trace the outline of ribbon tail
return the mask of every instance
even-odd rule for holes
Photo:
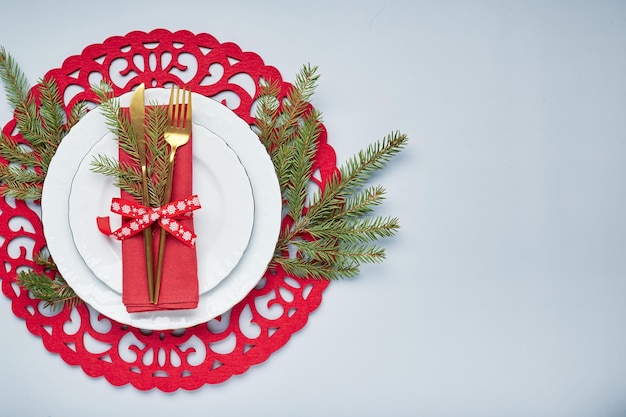
[[[108,236],[110,236],[112,233],[110,225],[110,219],[109,215],[104,217],[97,217],[96,220],[98,228],[100,232]]]
[[[194,247],[196,239],[196,236],[194,232],[184,227],[177,222],[170,221],[170,219],[159,219],[159,225],[172,236],[176,238],[190,248]]]

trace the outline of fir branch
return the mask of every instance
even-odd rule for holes
[[[42,79],[35,89],[30,89],[27,79],[17,64],[4,48],[0,48],[0,79],[3,83],[8,102],[13,107],[17,130],[25,142],[16,140],[3,132],[0,136],[0,155],[4,160],[0,165],[0,194],[5,197],[9,197],[21,200],[40,200],[43,185],[49,164],[61,141],[68,131],[86,112],[86,103],[79,103],[73,107],[67,120],[63,101],[56,82],[52,79]],[[58,273],[53,280],[46,275],[30,270],[19,272],[16,277],[17,283],[32,292],[34,296],[45,301],[47,305],[75,305],[80,301],[74,292]],[[49,256],[38,253],[34,255],[35,262],[43,267],[44,272],[57,272],[56,265]],[[38,96],[37,100],[33,91],[37,91]]]
[[[57,274],[54,279],[50,279],[47,275],[33,271],[35,270],[19,271],[15,280],[19,286],[31,292],[34,297],[45,302],[45,307],[51,307],[56,308],[60,306],[62,308],[66,306],[73,307],[79,304],[81,300],[63,278]]]
[[[12,57],[2,48],[0,48],[0,80],[3,82],[8,102],[13,106],[17,129],[26,143],[20,143],[3,133],[0,139],[0,155],[8,162],[0,171],[0,195],[27,200],[38,200],[41,196],[41,191],[48,167],[61,141],[71,126],[67,124],[63,101],[56,82],[52,79],[42,79],[35,89],[30,90],[26,77]],[[73,118],[84,114],[85,104],[75,106]],[[36,100],[33,90],[37,90],[39,101]]]
[[[25,145],[17,143],[14,139],[8,136],[2,131],[0,138],[0,156],[12,163],[33,167],[38,167],[42,169],[43,165],[32,149],[26,149]]]
[[[368,215],[372,212],[374,207],[382,204],[386,190],[381,186],[373,186],[354,194],[350,197],[345,199],[344,205],[342,211],[338,211],[335,216],[332,216],[332,221],[338,217],[349,218],[357,218]]]
[[[396,217],[372,217],[370,218],[360,218],[356,220],[331,220],[321,224],[313,226],[307,229],[308,233],[316,240],[324,240],[339,239],[340,241],[352,243],[364,243],[384,238],[393,236],[399,228],[399,219]]]
[[[48,253],[39,252],[34,254],[34,259],[35,263],[43,267],[43,273],[39,273],[34,270],[21,271],[17,274],[16,281],[21,287],[31,292],[33,296],[45,302],[45,306],[54,308],[67,306],[73,307],[82,302],[81,300],[58,272],[57,266]],[[54,273],[54,278],[52,279],[45,273]]]
[[[25,162],[30,162],[33,157],[30,153],[21,153],[21,148],[12,141],[2,143],[6,146],[0,146],[3,156],[10,161],[17,159],[18,163],[12,162],[10,165],[0,164],[0,182],[3,184],[0,187],[0,193],[2,196],[14,198],[21,200],[31,200],[35,201],[40,199],[45,175],[41,170],[36,170],[32,168],[27,168]],[[13,160],[12,156],[18,157]],[[36,161],[38,166],[40,161]]]
[[[113,97],[112,87],[102,80],[98,86],[91,86],[97,97],[101,114],[104,116],[106,125],[110,131],[116,135],[119,147],[129,156],[134,164],[139,164],[138,144],[137,139],[128,114],[121,111],[119,99]]]
[[[41,199],[42,191],[42,184],[28,184],[18,183],[11,181],[7,181],[6,183],[0,186],[0,192],[2,196],[27,201],[25,200],[37,201]]]
[[[65,112],[62,99],[56,83],[53,79],[41,79],[39,85],[40,99],[39,114],[43,123],[43,130],[45,134],[54,145],[58,146],[64,135]]]
[[[10,54],[7,53],[4,47],[0,47],[0,78],[5,86],[6,98],[13,109],[23,109],[27,101],[27,98],[29,94],[29,84],[24,73],[21,70]]]
[[[21,134],[31,145],[34,149],[39,149],[43,146],[52,145],[46,138],[42,122],[37,111],[37,104],[34,96],[29,89],[29,84],[26,77],[17,64],[4,48],[0,48],[0,79],[4,83],[7,100],[14,110],[14,115],[17,127]]]
[[[290,179],[288,172],[289,168],[290,170],[291,157],[294,151],[294,146],[291,144],[285,144],[278,149],[274,154],[272,160],[274,167],[279,183],[281,191],[286,189],[289,183]]]
[[[283,111],[276,120],[278,125],[274,135],[274,146],[279,147],[284,143],[290,141],[297,132],[300,120],[308,109],[311,108],[309,101],[316,87],[319,77],[316,73],[318,68],[305,65],[297,75],[293,88],[291,88],[287,97],[283,100],[282,107]]]
[[[294,220],[294,224],[289,230],[285,230],[280,234],[276,252],[283,252],[292,240],[299,236],[306,235],[311,227],[318,226],[330,221],[350,217],[361,216],[371,211],[373,205],[380,204],[384,190],[380,188],[370,188],[352,198],[349,197],[359,189],[374,172],[384,167],[389,160],[405,146],[407,139],[406,135],[392,133],[384,141],[370,145],[367,149],[349,159],[346,165],[340,169],[341,174],[334,175],[327,181],[322,190],[315,195],[311,204],[306,213],[302,216],[289,212]]]
[[[313,93],[318,81],[317,68],[306,64],[298,74],[295,82],[285,98],[279,98],[280,88],[279,83],[267,83],[262,85],[257,112],[257,125],[261,141],[265,146],[273,161],[276,152],[283,146],[292,141],[298,130],[299,124],[304,114],[312,108],[308,101]]]
[[[281,230],[272,264],[281,266],[286,272],[295,276],[319,279],[335,279],[356,276],[362,263],[381,262],[385,257],[384,249],[374,244],[379,239],[393,236],[400,227],[396,217],[367,217],[384,199],[385,189],[380,186],[363,187],[375,172],[384,168],[393,156],[402,150],[407,141],[406,135],[395,132],[352,157],[336,173],[326,180],[320,191],[314,194],[308,207],[306,202],[321,125],[320,116],[310,105],[309,101],[317,82],[316,69],[306,65],[301,71],[287,97],[281,101],[278,95],[280,91],[277,84],[266,83],[261,90],[262,97],[257,108],[256,129],[274,164],[283,196],[283,212],[293,221]],[[295,255],[289,256],[290,248],[295,248]]]
[[[42,252],[38,252],[34,255],[33,259],[35,263],[43,267],[45,271],[56,271],[58,270],[56,264],[52,259],[49,254]]]
[[[70,110],[69,114],[67,115],[66,130],[69,131],[87,112],[87,103],[82,101],[74,104]]]
[[[279,83],[275,81],[269,82],[262,80],[260,84],[260,91],[258,99],[258,105],[255,117],[255,126],[258,131],[257,133],[262,143],[265,147],[267,152],[271,155],[274,149],[273,140],[273,131],[276,119],[277,119],[279,110],[279,103],[278,96],[280,92],[280,87]]]
[[[296,277],[305,277],[315,279],[335,280],[345,278],[351,278],[357,276],[359,272],[359,266],[353,263],[349,264],[341,264],[335,263],[329,264],[318,262],[311,260],[304,260],[300,258],[293,258],[275,257],[273,263],[282,267],[287,274]]]
[[[305,259],[312,260],[322,264],[343,266],[358,265],[361,263],[380,263],[385,257],[384,249],[373,244],[348,242],[335,238],[330,239],[308,240],[297,240],[292,243],[300,252],[301,256]],[[328,279],[335,279],[332,276]]]
[[[401,151],[407,143],[407,136],[398,132],[394,132],[386,137],[383,141],[372,144],[365,150],[350,158],[340,169],[340,175],[335,175],[326,184],[323,190],[317,193],[307,214],[311,222],[319,221],[330,214],[341,208],[345,197],[360,189],[371,176],[375,172],[384,168],[391,158]]]
[[[3,181],[19,183],[41,183],[45,180],[45,175],[30,169],[24,169],[21,167],[13,165],[6,165],[0,164],[0,181]]]
[[[343,193],[349,193],[361,187],[371,176],[375,172],[383,169],[391,159],[399,153],[405,146],[407,142],[407,136],[396,131],[386,137],[381,141],[376,142],[370,145],[364,150],[359,151],[358,154],[349,159],[344,166],[340,169],[342,180],[345,185],[342,187]]]
[[[100,103],[100,109],[105,118],[109,130],[116,135],[119,148],[129,155],[131,159],[129,163],[120,163],[115,159],[101,155],[96,156],[91,163],[91,171],[113,177],[115,181],[114,185],[131,194],[137,201],[142,201],[142,192],[139,153],[139,143],[127,113],[120,111],[119,100],[112,98],[111,86],[102,81],[99,86],[92,86]],[[158,207],[166,203],[163,201],[167,174],[169,148],[164,139],[164,133],[169,121],[166,108],[154,103],[146,110],[146,136],[148,171],[148,189],[151,207]]]
[[[154,103],[147,109],[146,120],[147,124],[146,128],[148,155],[149,162],[148,167],[150,201],[152,207],[158,207],[166,203],[164,200],[167,175],[168,160],[169,156],[168,147],[164,139],[164,134],[169,121],[166,107]]]
[[[312,173],[313,159],[317,151],[317,142],[320,130],[321,123],[319,117],[319,113],[312,111],[303,121],[298,130],[298,135],[294,142],[293,150],[290,155],[286,169],[283,175],[290,180],[285,182],[283,194],[287,202],[287,208],[289,212],[295,215],[299,215],[304,209],[307,194],[307,190],[310,179]]]
[[[91,171],[95,173],[104,174],[102,175],[113,177],[114,181],[114,185],[122,190],[127,192],[141,202],[142,189],[141,184],[141,174],[137,168],[131,164],[119,162],[119,161],[106,155],[96,155],[90,163]]]

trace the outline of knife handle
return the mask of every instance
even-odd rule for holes
[[[163,263],[165,244],[167,237],[165,229],[161,228],[160,230],[158,252],[157,257],[156,284],[155,282],[153,303],[157,305],[159,297],[163,269]],[[168,160],[166,186],[164,192],[164,202],[169,202],[171,198],[171,194],[172,190],[174,162],[177,146],[172,146],[170,152],[169,158]]]
[[[152,227],[148,227],[143,231],[144,235],[144,247],[146,263],[146,269],[148,285],[149,299],[151,303],[155,303],[154,298],[154,269],[153,244]],[[147,168],[145,164],[141,167],[142,179],[142,202],[145,207],[150,207],[150,198],[148,189],[147,174]]]

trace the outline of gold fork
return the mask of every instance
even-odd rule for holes
[[[164,136],[165,140],[170,146],[170,152],[168,162],[168,167],[166,186],[164,193],[164,203],[169,202],[171,197],[174,162],[176,151],[179,147],[184,145],[189,141],[192,125],[191,121],[192,115],[192,103],[190,90],[184,89],[181,96],[181,90],[177,87],[172,86],[168,108],[168,118],[171,122],[166,128]],[[165,246],[165,242],[167,237],[165,229],[161,228],[160,235],[157,262],[156,281],[155,283],[153,305],[158,303],[163,264],[163,257]]]

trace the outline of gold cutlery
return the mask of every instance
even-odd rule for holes
[[[142,204],[146,207],[150,207],[150,198],[148,188],[146,152],[145,129],[145,104],[144,95],[146,86],[142,83],[132,95],[130,105],[130,112],[131,124],[136,136],[138,147],[137,149],[141,167],[142,187]],[[152,228],[148,227],[143,231],[146,266],[146,271],[148,284],[149,300],[154,303],[154,272],[153,249]]]
[[[165,140],[170,146],[170,152],[168,162],[168,167],[166,185],[164,195],[163,203],[169,202],[171,197],[174,162],[176,151],[179,147],[184,145],[189,141],[192,125],[191,121],[192,117],[192,108],[191,91],[187,89],[183,89],[181,98],[181,90],[177,87],[172,86],[168,108],[168,116],[170,123],[166,128],[164,136]],[[165,229],[161,228],[160,233],[157,260],[156,282],[155,285],[153,303],[158,304],[163,265],[163,257],[165,246],[165,242],[167,237]]]

